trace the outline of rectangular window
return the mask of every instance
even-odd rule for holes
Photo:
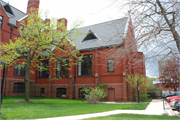
[[[108,72],[114,72],[114,59],[109,59],[107,60]]]
[[[44,60],[40,61],[40,67],[39,74],[39,78],[48,78],[49,76],[49,60]]]
[[[21,64],[15,64],[14,67],[14,76],[20,76],[24,77],[25,75],[26,70],[26,66]]]
[[[68,77],[68,73],[69,69],[68,71],[69,67],[69,62],[68,58],[64,58],[61,60],[57,61],[57,66],[56,73],[56,77]]]
[[[2,28],[3,20],[3,16],[0,15],[0,30]]]
[[[24,27],[21,25],[20,26],[20,29],[22,32]],[[21,33],[19,31],[19,36],[21,36]]]
[[[57,88],[57,90],[56,97],[59,98],[66,98],[66,88]]]
[[[25,93],[25,84],[23,83],[14,83],[13,92],[14,93]]]
[[[84,55],[82,59],[82,62],[79,58],[78,61],[78,76],[92,76],[93,71],[92,73],[93,69],[93,55],[91,54],[89,55]]]
[[[41,88],[40,95],[42,97],[44,97],[44,88]]]
[[[85,99],[85,92],[81,87],[79,90],[79,98],[84,99]]]

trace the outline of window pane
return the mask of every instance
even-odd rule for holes
[[[92,59],[93,61],[92,56],[93,55],[84,55],[81,62],[79,59],[78,66],[78,75],[81,76],[88,76],[92,75],[93,66],[92,61],[93,63]]]
[[[56,74],[57,72],[56,76],[58,77],[62,76],[60,77],[68,77],[68,73],[69,69],[68,71],[69,67],[69,62],[68,58],[64,58],[61,60],[57,61],[57,69]]]
[[[79,57],[78,60],[78,76],[81,76],[81,62]]]
[[[56,76],[59,77],[60,77],[61,68],[60,63],[61,62],[57,61],[57,65]]]
[[[0,21],[0,30],[2,27],[2,21]]]
[[[48,78],[49,76],[49,60],[44,60],[40,62],[40,67],[39,74],[39,78]]]
[[[108,59],[108,64],[107,62],[108,66],[108,72],[114,72],[114,59]]]
[[[14,67],[14,76],[23,76],[24,78],[26,70],[26,66],[24,66],[21,64],[15,64]]]
[[[20,76],[21,70],[20,66],[19,68],[18,66],[18,76]]]
[[[3,20],[3,16],[0,16],[0,20]]]

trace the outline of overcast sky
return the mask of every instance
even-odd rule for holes
[[[68,21],[68,27],[69,29],[72,23],[72,22],[78,18],[81,18],[84,22],[83,26],[86,26],[95,24],[108,21],[115,19],[118,19],[124,17],[127,12],[128,8],[120,9],[123,2],[127,2],[127,0],[119,0],[119,2],[113,2],[118,0],[40,0],[40,9],[45,10],[49,10],[49,14],[46,18],[50,18],[54,17],[59,19],[60,18],[66,18]],[[9,2],[9,4],[22,11],[25,13],[26,13],[27,9],[28,0],[4,0],[2,1]],[[156,66],[156,69],[152,68],[152,64],[151,66],[149,62],[146,67],[146,74],[149,76],[153,77],[157,77],[158,75],[158,70]],[[156,61],[155,65],[157,66],[157,61]]]
[[[119,7],[114,4],[113,4],[115,0],[40,0],[40,9],[44,10],[49,10],[49,16],[46,17],[51,18],[53,17],[58,18],[66,18],[68,21],[68,29],[71,25],[72,21],[77,20],[75,19],[80,18],[85,21],[84,22],[83,26],[85,26],[103,22],[115,19],[118,19],[124,16],[123,12],[120,12]],[[27,8],[28,0],[4,0],[2,1],[9,2],[9,4],[26,13]],[[121,1],[125,1],[127,0],[123,0]]]

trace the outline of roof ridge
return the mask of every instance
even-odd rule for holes
[[[85,26],[83,27],[79,27],[82,28],[89,27],[90,26],[103,24],[110,22],[114,22],[113,21],[124,19],[129,17],[124,17],[116,19],[103,22],[90,25]]]
[[[27,14],[22,11],[9,4],[9,5],[20,12],[25,14],[25,15]],[[2,2],[7,3],[5,2],[2,0],[1,0]]]

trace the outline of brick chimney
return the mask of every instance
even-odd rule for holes
[[[50,19],[47,19],[46,17],[45,22],[45,23],[49,24],[47,25],[50,26]]]
[[[31,12],[31,8],[33,8],[38,9],[39,7],[40,0],[29,0],[28,3],[27,9],[27,13],[25,14],[29,14]]]
[[[57,20],[58,24],[61,24],[61,26],[57,27],[57,30],[64,31],[68,30],[67,29],[67,19],[63,18]]]

